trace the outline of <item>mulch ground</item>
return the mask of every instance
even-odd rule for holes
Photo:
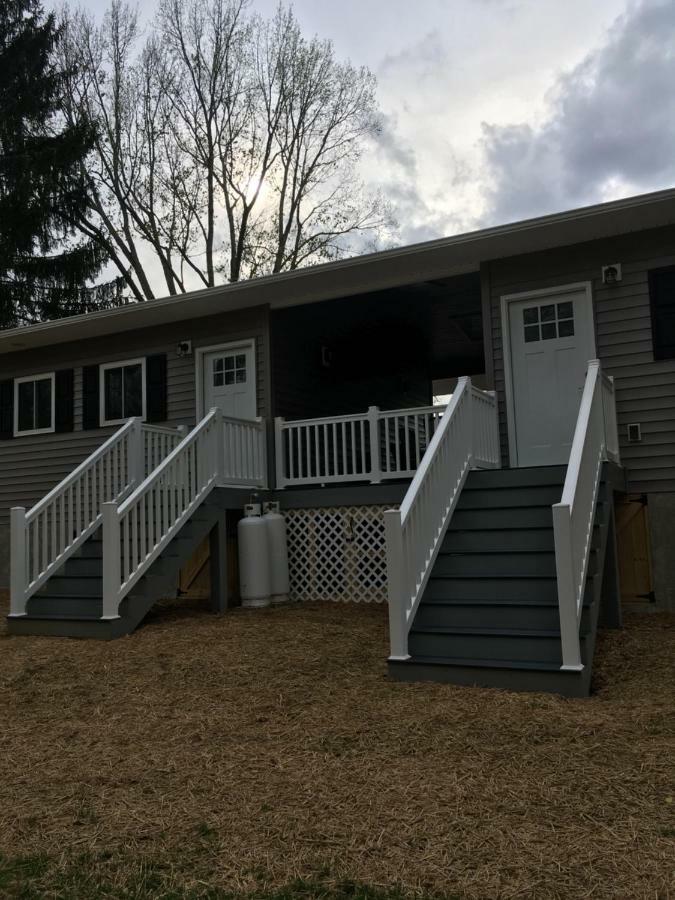
[[[350,605],[306,605],[256,612],[233,611],[219,618],[188,603],[163,605],[136,634],[112,643],[0,636],[0,857],[25,878],[0,882],[2,896],[79,896],[60,876],[81,859],[100,896],[215,897],[218,890],[261,896],[300,877],[326,885],[346,879],[414,897],[509,898],[666,898],[675,895],[675,617],[663,614],[628,617],[624,630],[599,635],[593,696],[586,701],[474,688],[391,683],[385,676],[386,609]],[[138,873],[152,870],[154,880],[138,882]]]

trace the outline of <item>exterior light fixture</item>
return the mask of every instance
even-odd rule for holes
[[[622,268],[620,263],[607,265],[602,267],[602,280],[605,285],[611,286],[616,284],[622,280]]]

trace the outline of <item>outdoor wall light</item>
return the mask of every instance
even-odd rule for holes
[[[602,267],[602,283],[610,286],[614,285],[622,280],[622,269],[621,264],[611,264]]]

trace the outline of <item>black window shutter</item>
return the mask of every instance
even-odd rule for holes
[[[156,354],[146,357],[146,420],[150,423],[166,422],[167,418],[167,354]]]
[[[0,439],[11,439],[14,435],[14,379],[10,379],[0,382]]]
[[[654,360],[675,358],[675,265],[649,271],[649,286],[652,322]]]
[[[55,432],[59,433],[70,432],[74,430],[74,369],[69,369],[55,372]]]
[[[99,394],[99,365],[84,366],[82,370],[83,388],[83,422],[82,426],[84,430],[94,429],[100,427]]]

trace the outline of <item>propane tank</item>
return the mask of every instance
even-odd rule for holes
[[[248,608],[264,607],[270,605],[271,585],[269,544],[267,524],[261,516],[261,507],[259,503],[246,505],[244,509],[245,515],[238,523],[238,552],[239,558],[240,592],[243,607]]]
[[[265,513],[262,518],[266,525],[267,529],[270,558],[271,582],[271,603],[278,604],[288,601],[289,591],[289,574],[286,527],[285,519],[280,513],[280,504],[276,502],[269,502],[264,505]]]

